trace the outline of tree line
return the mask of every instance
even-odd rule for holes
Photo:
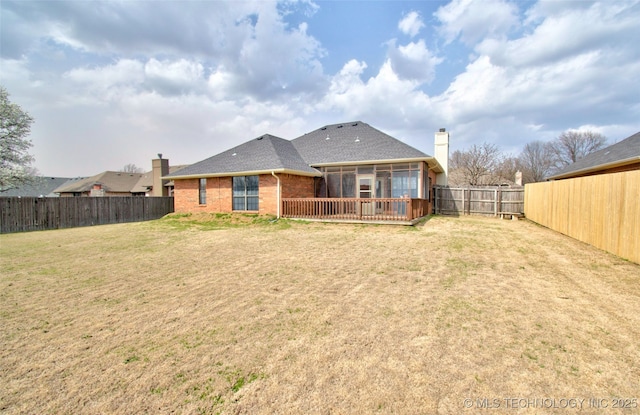
[[[589,154],[606,146],[607,138],[602,134],[592,131],[570,131],[564,132],[555,139],[549,142],[537,140],[527,143],[517,156],[502,153],[495,144],[485,142],[479,145],[475,144],[465,150],[456,150],[450,155],[449,164],[449,186],[477,186],[513,184],[518,170],[522,175],[522,184],[543,181],[550,176]]]

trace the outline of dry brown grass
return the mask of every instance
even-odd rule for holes
[[[435,217],[416,228],[335,224],[275,223],[245,217],[243,226],[230,226],[230,219],[191,218],[0,236],[0,319],[0,412],[9,413],[103,414],[108,413],[338,414],[577,413],[576,409],[507,408],[505,398],[547,399],[607,399],[605,413],[638,414],[638,409],[612,409],[613,398],[640,398],[640,267],[531,223],[478,218]],[[501,408],[477,410],[484,397]],[[583,401],[581,413],[604,413]],[[465,409],[465,398],[472,399],[473,408]]]

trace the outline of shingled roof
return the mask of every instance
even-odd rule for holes
[[[212,177],[219,176],[261,174],[273,172],[288,173],[310,176],[321,176],[320,172],[307,164],[302,158],[290,140],[266,134],[228,150],[179,170],[164,177],[174,179],[196,177]]]
[[[126,193],[131,191],[131,190],[142,176],[140,173],[134,173],[106,171],[91,177],[70,180],[63,185],[54,190],[55,193],[64,193],[87,192],[92,190],[94,184],[100,184],[105,191],[116,193]]]
[[[590,154],[563,169],[549,178],[552,180],[573,177],[630,164],[640,163],[640,132],[635,134],[617,143]]]
[[[58,177],[37,177],[33,182],[19,186],[15,188],[0,192],[0,197],[13,197],[17,196],[26,197],[54,197],[59,196],[53,191],[71,179]]]
[[[185,168],[177,172],[168,174],[166,179],[178,179],[238,175],[261,174],[273,172],[281,172],[311,176],[322,176],[316,168],[325,165],[358,164],[380,162],[396,162],[425,160],[437,167],[437,163],[432,157],[360,121],[345,123],[328,125],[301,136],[291,141],[267,134]]]
[[[302,157],[309,165],[316,166],[329,164],[356,163],[381,161],[422,160],[431,157],[426,154],[360,121],[328,125],[294,139],[292,142]]]

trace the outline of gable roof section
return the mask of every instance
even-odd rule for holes
[[[119,193],[129,192],[143,175],[139,173],[131,173],[110,171],[106,171],[91,177],[81,178],[71,180],[54,190],[55,193],[62,193],[85,192],[89,191],[93,188],[94,184],[100,184],[105,191]]]
[[[640,162],[640,132],[635,134],[617,143],[590,154],[563,169],[548,179],[560,179],[572,177],[607,169]]]
[[[306,162],[312,166],[318,166],[336,164],[385,162],[407,160],[425,160],[433,158],[426,154],[360,121],[328,125],[294,139],[292,143]]]
[[[173,179],[200,178],[222,176],[233,176],[263,174],[274,172],[278,173],[289,173],[308,176],[321,176],[320,172],[307,164],[290,141],[272,135],[266,134],[255,139],[251,140],[233,148],[169,174],[163,178]]]

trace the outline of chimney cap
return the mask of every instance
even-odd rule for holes
[[[441,128],[440,127],[439,132],[446,132],[446,128]]]
[[[162,153],[158,153],[157,155],[159,159],[162,159]]]

